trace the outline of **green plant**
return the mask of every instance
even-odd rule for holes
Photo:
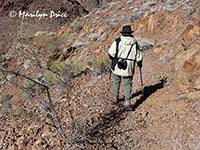
[[[13,95],[9,94],[2,94],[4,95],[0,95],[0,104],[2,104],[12,99],[13,97]]]
[[[67,83],[69,82],[67,81],[72,79],[72,77],[77,76],[86,70],[89,67],[83,61],[76,58],[77,59],[71,60],[67,59],[67,60],[60,62],[56,61],[52,63],[51,62],[51,67],[50,67],[52,71],[47,73],[46,76],[47,79],[50,84],[61,82]]]
[[[104,56],[103,57],[101,56],[96,56],[92,59],[92,63],[95,70],[96,71],[101,74],[104,73],[108,72],[110,68],[110,61],[108,57]]]
[[[82,61],[77,59],[76,58],[73,62],[72,60],[72,71],[74,75],[76,75],[82,72],[83,71],[84,71],[89,67],[86,65],[87,64]]]
[[[53,84],[59,82],[60,80],[59,76],[52,72],[47,72],[46,75],[47,82],[50,84]]]
[[[38,87],[34,82],[27,80],[28,81],[24,81],[23,87],[23,91],[24,95],[29,97],[35,95],[35,93]]]
[[[68,60],[67,60],[60,62],[56,61],[51,64],[51,69],[57,73],[60,74],[64,74],[66,68],[71,62]]]

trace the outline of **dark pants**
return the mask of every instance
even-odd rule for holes
[[[125,101],[129,101],[130,100],[132,95],[131,96],[132,88],[132,84],[133,76],[127,77],[123,77],[113,74],[113,90],[114,98],[118,98],[119,96],[119,92],[121,80],[122,77],[124,81],[124,87]]]

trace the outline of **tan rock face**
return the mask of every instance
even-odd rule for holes
[[[200,90],[200,75],[196,80],[194,86],[195,89]]]
[[[188,25],[187,29],[183,32],[182,36],[183,40],[187,43],[186,44],[190,43],[195,40],[199,37],[200,37],[200,25]]]
[[[183,71],[186,73],[192,73],[200,70],[200,55],[198,54],[199,55],[192,56],[192,57],[185,61],[184,60],[183,67]]]
[[[176,57],[175,67],[176,71],[177,76],[176,74],[177,86],[178,84],[181,88],[185,89],[197,87],[197,88],[199,87],[198,82],[199,84],[199,81],[195,81],[196,77],[200,72],[200,52],[199,54],[198,49],[190,49],[192,50],[184,51],[183,53]],[[195,84],[192,83],[196,82],[195,83]]]

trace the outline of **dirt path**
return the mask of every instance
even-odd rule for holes
[[[163,88],[162,83],[160,82],[158,77],[161,76],[164,69],[161,63],[159,63],[159,58],[153,53],[153,49],[150,49],[143,52],[144,60],[143,75],[145,86],[145,97],[142,96],[138,68],[136,69],[136,73],[134,77],[133,85],[133,96],[132,101],[138,101],[133,107],[134,110],[129,112],[125,111],[123,107],[115,105],[112,105],[111,101],[112,95],[112,82],[109,78],[109,75],[104,75],[97,77],[91,77],[87,79],[81,79],[76,82],[80,85],[75,88],[76,90],[72,96],[74,100],[73,103],[74,113],[77,118],[75,118],[81,122],[83,122],[83,118],[85,118],[90,126],[90,130],[92,131],[91,135],[93,143],[88,145],[92,150],[94,145],[101,149],[105,148],[108,149],[136,149],[140,146],[139,142],[145,132],[145,128],[146,124],[145,117],[147,116],[152,105],[157,103],[157,101],[148,102],[151,97],[156,97],[162,94],[159,89]],[[123,89],[120,90],[123,91]],[[142,106],[145,105],[145,107]]]

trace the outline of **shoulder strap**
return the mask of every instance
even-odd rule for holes
[[[128,53],[126,59],[128,59],[128,57],[134,44],[132,44]]]
[[[115,58],[117,58],[119,49],[119,43],[121,40],[120,36],[119,38],[118,38],[114,41],[116,41],[116,51]]]

